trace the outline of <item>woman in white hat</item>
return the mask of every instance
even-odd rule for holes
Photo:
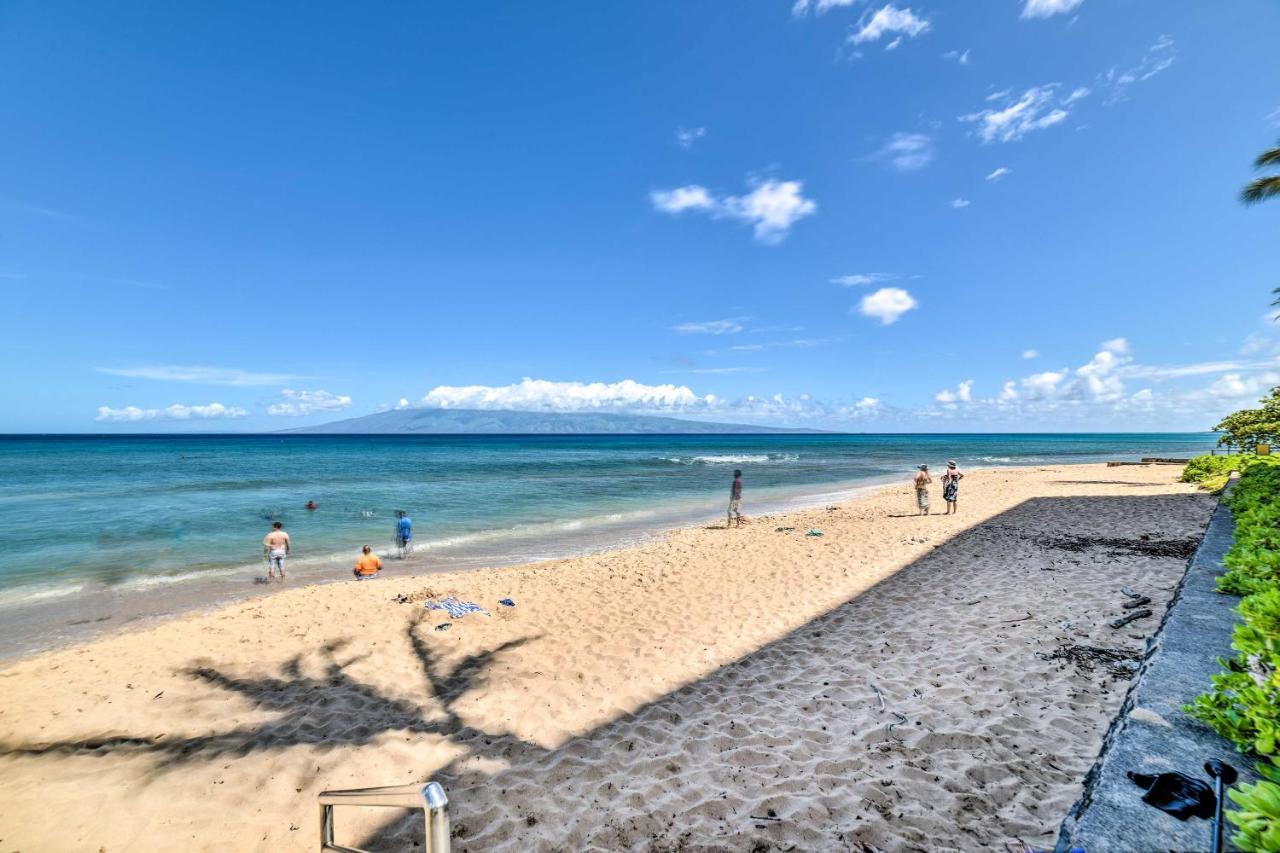
[[[942,476],[943,496],[946,503],[946,515],[955,514],[957,510],[958,489],[959,481],[965,476],[958,470],[956,460],[948,460],[947,469]]]

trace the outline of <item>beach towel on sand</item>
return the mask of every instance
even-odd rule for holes
[[[426,603],[427,608],[433,610],[445,610],[451,619],[457,619],[471,613],[481,613],[489,617],[490,613],[475,603],[462,601],[451,596],[441,600],[431,600]]]

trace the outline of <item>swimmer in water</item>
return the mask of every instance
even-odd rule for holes
[[[306,510],[313,511],[318,509],[318,504],[313,500],[307,502],[305,506]]]

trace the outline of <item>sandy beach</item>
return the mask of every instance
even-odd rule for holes
[[[1054,466],[976,471],[964,479],[959,516],[916,517],[907,483],[848,504],[750,520],[742,529],[684,528],[641,548],[510,568],[304,587],[21,660],[0,671],[0,851],[305,850],[316,848],[318,791],[438,779],[451,796],[456,850],[971,850],[1020,843],[1049,847],[1128,685],[1124,672],[1081,668],[1054,655],[1075,645],[1139,652],[1155,627],[1216,500],[1176,481],[1179,467]],[[339,813],[339,840],[379,850],[411,849],[419,823],[394,811]],[[1116,631],[1106,624],[1122,613],[1122,585],[1153,598],[1154,615]],[[447,594],[489,610],[454,620],[421,602]]]

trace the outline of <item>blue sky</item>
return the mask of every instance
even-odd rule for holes
[[[1280,138],[1280,5],[1262,0],[1218,4],[1153,0],[813,1],[449,4],[0,2],[0,304],[8,333],[0,344],[0,431],[271,430],[405,405],[612,410],[865,431],[1202,429],[1280,381],[1280,332],[1266,315],[1280,250],[1280,205],[1240,206],[1253,157]]]

